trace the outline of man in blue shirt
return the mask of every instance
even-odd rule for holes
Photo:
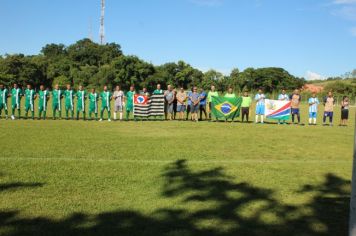
[[[207,118],[206,107],[207,95],[205,91],[204,91],[202,87],[200,90],[200,95],[199,93],[200,99],[199,106],[200,116],[200,120],[202,120],[202,114],[203,112],[206,120]]]
[[[312,97],[308,99],[309,109],[309,125],[316,125],[317,115],[318,108],[319,102],[318,97],[317,99],[316,94],[314,91],[312,94]]]
[[[258,92],[259,93],[255,95],[256,107],[256,116],[255,121],[257,125],[259,118],[260,115],[261,123],[262,124],[264,123],[265,107],[265,96],[262,91],[262,89],[259,89]]]

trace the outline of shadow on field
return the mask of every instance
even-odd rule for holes
[[[181,203],[173,208],[162,208],[149,215],[144,215],[136,211],[121,211],[106,212],[96,215],[90,215],[79,213],[74,214],[67,218],[59,220],[54,220],[42,217],[34,218],[24,218],[19,216],[20,212],[13,211],[0,213],[0,229],[8,230],[4,235],[14,236],[27,235],[133,235],[146,236],[150,235],[181,236],[189,235],[200,236],[261,236],[280,236],[290,235],[294,236],[319,235],[347,235],[349,195],[350,182],[331,174],[326,175],[323,183],[319,185],[307,185],[294,194],[305,194],[310,196],[310,202],[295,206],[280,203],[274,196],[274,191],[267,188],[254,187],[245,182],[235,183],[231,177],[227,176],[222,168],[200,171],[194,171],[189,168],[185,160],[180,160],[169,165],[164,171],[162,177],[166,180],[162,190],[162,196],[168,199],[179,199]]]
[[[15,183],[10,183],[0,184],[0,193],[4,191],[19,189],[25,188],[24,189],[28,188],[37,187],[41,187],[44,185],[41,183],[29,183],[17,182],[13,182]]]

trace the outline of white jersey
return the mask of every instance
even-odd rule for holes
[[[308,99],[310,100],[308,100],[309,106],[309,112],[317,112],[318,108],[319,101],[318,98],[312,98],[314,97]]]
[[[281,94],[278,96],[278,100],[285,101],[289,101],[289,96],[286,94]]]
[[[259,106],[263,106],[265,103],[265,95],[263,94],[256,94],[255,97],[255,101],[256,99],[257,103],[256,105]]]

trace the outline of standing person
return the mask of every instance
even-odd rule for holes
[[[92,114],[93,112],[95,116],[95,120],[98,120],[98,104],[99,96],[96,92],[95,88],[93,88],[92,87],[91,92],[89,95],[89,119],[92,120]]]
[[[9,92],[7,88],[5,88],[3,84],[0,84],[0,118],[1,116],[2,110],[4,110],[6,120],[7,118],[8,120],[8,112],[7,101],[9,96]]]
[[[65,101],[66,118],[68,121],[68,113],[70,110],[71,114],[71,119],[75,118],[74,117],[74,96],[75,94],[73,90],[72,89],[70,84],[67,84],[67,88],[65,92],[64,91]]]
[[[215,86],[213,85],[211,85],[211,88],[209,92],[208,93],[208,97],[207,97],[209,105],[209,119],[212,119],[212,112],[211,114],[212,106],[212,97],[218,97],[219,95],[217,91],[215,90]]]
[[[299,106],[300,108],[301,98],[300,92],[297,88],[290,97],[291,103],[291,107],[292,123],[295,124],[295,115],[297,116],[298,124],[300,124],[300,119],[301,121],[300,115],[300,111]]]
[[[61,103],[63,96],[63,91],[60,89],[58,83],[57,85],[56,83],[55,88],[52,92],[52,104],[53,118],[55,121],[56,117],[56,111],[58,111],[59,116],[58,114],[59,119],[61,119],[62,101]]]
[[[129,120],[130,114],[130,112],[133,112],[133,102],[134,96],[136,93],[134,89],[134,85],[132,85],[131,84],[130,89],[126,94],[125,98],[126,104],[126,120]],[[158,86],[157,84],[157,88],[158,90]]]
[[[85,114],[86,116],[85,109],[85,101],[87,97],[87,94],[85,90],[84,91],[82,84],[81,86],[80,84],[79,89],[76,94],[77,100],[77,104],[76,119],[79,120],[79,113],[82,112],[83,120],[85,120]]]
[[[349,104],[350,106],[349,98],[346,96],[344,96],[341,102],[341,122],[340,126],[347,126],[347,122],[349,114]]]
[[[142,92],[141,90],[140,95],[150,96],[150,95],[146,87],[143,87]]]
[[[46,117],[47,105],[49,98],[49,91],[44,88],[44,85],[40,85],[40,91],[38,93],[39,100],[38,117],[40,120],[42,117],[45,121]],[[43,113],[43,117],[42,116]]]
[[[265,123],[264,122],[265,108],[265,98],[266,98],[264,94],[263,93],[262,89],[259,89],[257,94],[255,95],[256,107],[256,112],[255,123],[257,124],[259,120],[259,116],[260,116],[261,124]]]
[[[187,96],[185,92],[183,87],[182,86],[176,95],[177,102],[177,106],[178,118],[180,120],[184,120],[185,105],[185,102],[187,98]]]
[[[34,101],[36,97],[35,91],[33,90],[31,85],[29,84],[28,83],[27,88],[25,91],[25,112],[26,120],[28,117],[28,112],[31,111],[31,115],[33,121],[34,119]]]
[[[246,121],[248,124],[249,120],[249,112],[252,101],[251,97],[248,95],[248,91],[244,91],[242,98],[241,108],[242,116],[242,122],[244,122],[244,117],[246,117]]]
[[[112,98],[112,93],[109,91],[108,90],[107,86],[104,86],[103,91],[100,95],[102,103],[101,110],[101,114],[100,121],[104,120],[103,119],[103,115],[105,108],[107,111],[108,117],[108,121],[111,122],[111,115],[110,102]]]
[[[177,108],[177,104],[178,102],[176,97],[177,93],[176,89],[173,89],[174,100],[173,101],[173,120],[176,120]]]
[[[161,90],[161,85],[159,84],[157,84],[156,88],[153,92],[152,94],[155,95],[163,95],[164,93],[162,89]],[[154,116],[154,119],[158,118],[156,117],[158,116]],[[163,116],[161,118],[163,121]]]
[[[203,88],[200,89],[200,95],[199,93],[200,99],[199,107],[200,115],[200,120],[202,120],[202,116],[204,112],[204,114],[205,119],[209,118],[207,116],[206,108],[207,96],[207,95]]]
[[[227,98],[236,98],[236,94],[233,92],[233,88],[231,86],[230,88],[229,86],[228,91],[225,95],[224,97]]]
[[[316,92],[313,92],[312,95],[312,97],[308,99],[309,109],[309,125],[316,125],[317,116],[319,101],[317,97],[316,96]]]
[[[172,120],[173,116],[173,108],[174,94],[173,89],[171,85],[168,85],[167,88],[168,89],[165,93],[164,95],[166,103],[166,109],[167,119]]]
[[[278,95],[278,100],[281,101],[289,101],[289,97],[286,93],[286,91],[284,88],[281,93],[281,94]],[[286,124],[286,121],[284,120],[278,120],[278,124],[281,124],[281,122],[284,124]]]
[[[328,94],[328,96],[324,98],[324,112],[323,121],[323,125],[326,125],[326,118],[329,117],[329,125],[332,126],[333,124],[333,112],[335,101],[335,100],[331,91],[329,91]]]
[[[117,120],[117,112],[119,112],[119,116],[120,122],[123,118],[123,107],[124,97],[124,93],[120,88],[120,86],[116,86],[114,91],[113,96],[115,102],[114,103],[114,120]]]
[[[186,108],[187,112],[186,115],[186,120],[188,120],[189,115],[191,112],[192,107],[192,103],[191,96],[193,92],[193,88],[190,89],[192,90],[188,92],[187,99],[187,110]],[[192,121],[192,117],[191,115],[191,119]]]
[[[197,87],[193,87],[193,91],[190,95],[191,105],[191,112],[192,120],[198,122],[198,114],[200,98],[200,94],[198,92]]]
[[[18,119],[20,119],[21,114],[21,110],[20,106],[21,98],[23,95],[22,90],[17,86],[19,85],[15,83],[13,86],[13,89],[11,91],[12,108],[12,112],[11,119],[14,120],[15,118],[15,110],[19,111],[18,112]]]

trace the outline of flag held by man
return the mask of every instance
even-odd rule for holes
[[[286,120],[290,119],[291,109],[291,103],[290,101],[272,100],[266,99],[265,102],[265,110],[266,118],[270,119],[279,120]]]
[[[235,97],[231,98],[225,97],[218,97],[214,96],[213,98],[212,96],[212,111],[211,111],[214,116],[219,119],[233,119],[239,116],[240,114],[240,109],[242,101],[242,97]]]
[[[150,113],[149,99],[148,96],[144,95],[140,95],[136,94],[134,96],[134,116],[139,117],[148,117]]]

